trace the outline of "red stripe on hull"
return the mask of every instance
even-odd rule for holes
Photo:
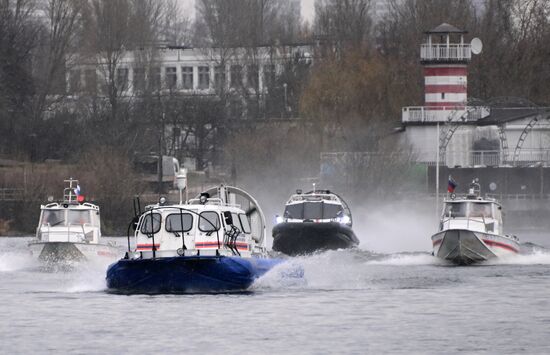
[[[490,240],[483,240],[484,243],[490,246],[501,247],[501,248],[509,250],[516,253],[520,253],[518,252],[520,251],[511,246],[503,243]]]
[[[467,76],[467,68],[465,67],[428,67],[424,69],[424,74],[426,77],[429,76]]]
[[[467,87],[464,85],[426,85],[425,88],[425,93],[467,93]]]
[[[145,251],[152,250],[153,246],[154,246],[157,251],[160,246],[160,244],[138,244],[136,248],[139,251]]]

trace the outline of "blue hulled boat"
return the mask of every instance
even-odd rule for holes
[[[108,268],[106,277],[108,289],[112,292],[131,294],[136,293],[154,294],[163,293],[196,293],[239,292],[246,291],[257,279],[283,260],[268,258],[266,246],[265,218],[256,200],[246,192],[235,187],[221,186],[209,190],[185,204],[167,205],[161,202],[156,205],[149,206],[136,218],[133,250],[128,236],[128,251],[124,258],[113,264]]]

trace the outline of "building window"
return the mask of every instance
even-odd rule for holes
[[[210,80],[210,71],[208,66],[202,66],[198,68],[199,89],[207,89],[209,88]]]
[[[217,66],[215,69],[215,73],[214,78],[215,86],[217,90],[221,90],[225,88],[226,84],[226,79],[225,66]]]
[[[160,90],[161,88],[161,68],[159,67],[153,67],[151,71],[151,85],[153,90]]]
[[[249,65],[247,68],[247,83],[248,87],[254,89],[254,90],[258,90],[259,86],[259,73],[258,66],[256,65]]]
[[[183,89],[187,89],[189,90],[193,89],[193,67],[182,67],[182,85]]]
[[[269,88],[274,86],[275,85],[276,73],[276,69],[274,64],[268,64],[270,65],[265,65],[263,68],[263,87],[265,88]]]
[[[445,93],[441,93],[441,99],[443,99],[444,101],[445,97]]]
[[[177,68],[175,67],[166,67],[165,69],[165,73],[166,83],[167,87],[172,90],[177,88]]]
[[[85,83],[86,91],[89,93],[96,93],[97,89],[97,73],[95,69],[88,69],[86,70],[85,71]]]
[[[134,68],[133,71],[133,82],[134,90],[138,92],[142,92],[145,91],[145,69],[141,67],[139,68]]]
[[[240,65],[232,65],[230,69],[231,78],[230,76],[231,83],[231,87],[233,88],[237,88],[241,86],[243,77],[242,76],[242,66]]]
[[[80,91],[80,81],[81,71],[78,69],[74,69],[69,72],[69,90],[68,88],[69,93],[76,93]]]
[[[116,83],[115,81],[116,86],[119,91],[119,92],[124,91],[127,89],[128,85],[128,75],[129,71],[128,68],[118,68],[116,72]]]

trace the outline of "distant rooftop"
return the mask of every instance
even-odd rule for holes
[[[466,34],[467,32],[468,31],[458,29],[454,26],[447,23],[443,23],[431,30],[424,33],[429,34],[444,34],[449,33]]]

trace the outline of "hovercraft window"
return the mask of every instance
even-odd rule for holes
[[[220,222],[219,217],[217,213],[213,211],[205,211],[207,212],[202,212],[199,216],[199,230],[203,232],[210,232],[214,231],[219,230],[220,226]]]
[[[176,213],[178,214],[171,214],[166,217],[165,224],[165,228],[167,232],[189,232],[192,228],[193,222],[193,218],[191,214],[187,213],[181,213],[183,214]]]
[[[343,212],[342,206],[338,204],[335,204],[323,202],[323,219],[335,219],[338,217],[339,213]]]
[[[242,229],[244,233],[251,233],[251,229],[248,217],[244,214],[239,214],[239,219],[242,226]]]
[[[141,233],[148,235],[149,234],[154,234],[159,232],[161,227],[161,215],[158,213],[147,213],[143,218],[141,223],[141,227],[140,229]]]

